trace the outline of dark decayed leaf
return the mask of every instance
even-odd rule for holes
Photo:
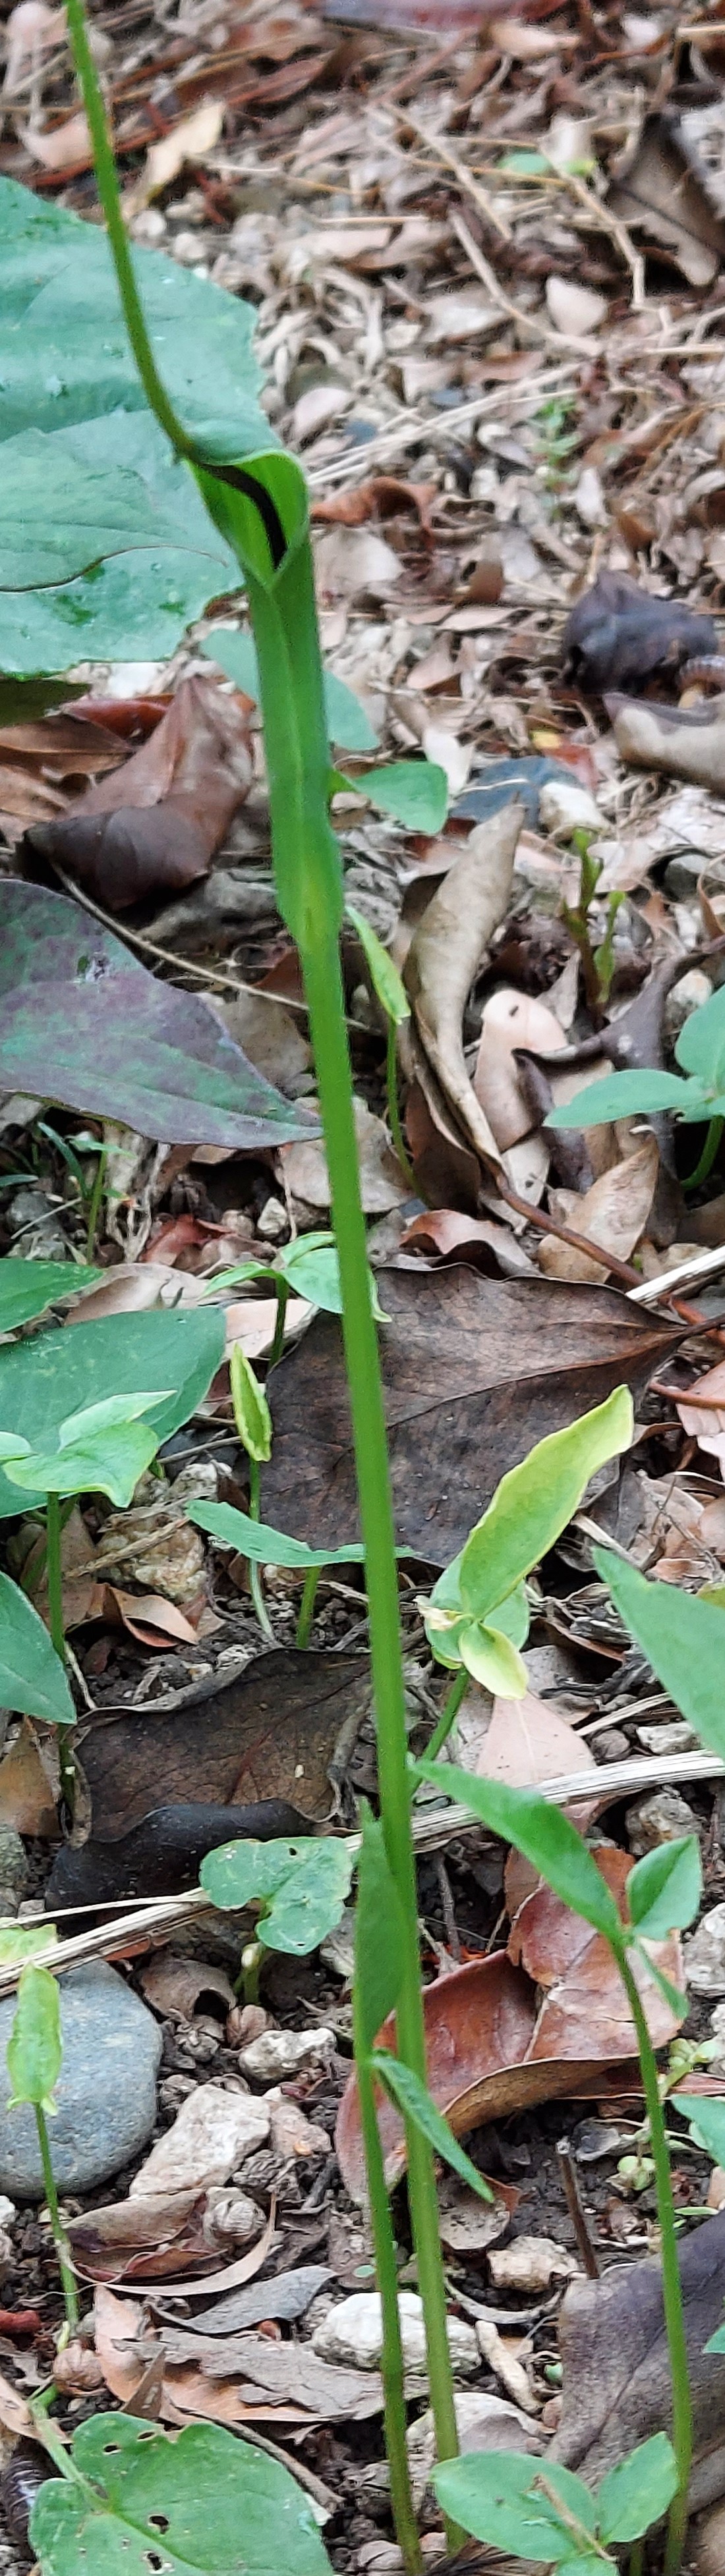
[[[562,2418],[553,2446],[553,2456],[582,2473],[593,2486],[628,2455],[634,2445],[671,2426],[671,2380],[663,2313],[660,2261],[647,2259],[621,2269],[608,2269],[599,2281],[576,2281],[566,2292],[558,2331],[564,2369]],[[691,2506],[710,2501],[725,2489],[725,2357],[708,2355],[704,2348],[721,2319],[725,2290],[725,2212],[721,2212],[679,2241],[678,2253],[684,2301],[688,2358],[694,2409],[695,2467],[690,2493]]]
[[[164,1142],[210,1144],[255,1150],[318,1133],[318,1122],[290,1105],[251,1065],[201,999],[155,979],[121,943],[65,897],[10,879],[0,887],[0,1088],[56,1100],[75,1109],[125,1122],[141,1134]]]
[[[147,741],[110,777],[104,778],[56,820],[32,826],[28,836],[33,849],[74,876],[104,908],[120,911],[154,893],[178,891],[206,873],[253,778],[251,744],[244,709],[207,679],[194,677],[182,681],[166,713]]]
[[[178,1893],[196,1884],[201,1863],[224,1835],[262,1838],[304,1831],[306,1819],[283,1798],[272,1798],[248,1805],[222,1805],[208,1802],[172,1803],[157,1806],[128,1832],[107,1840],[93,1833],[82,1845],[64,1843],[56,1855],[45,1891],[48,1907],[111,1903],[134,1897]]]
[[[660,1358],[678,1339],[678,1328],[642,1317],[617,1292],[551,1283],[486,1279],[465,1268],[411,1274],[390,1269],[377,1275],[385,1318],[380,1335],[396,1520],[400,1540],[431,1563],[444,1564],[462,1547],[504,1473],[526,1456],[537,1440],[571,1422],[621,1383],[642,1390]],[[354,1465],[340,1326],[334,1317],[318,1316],[302,1341],[273,1374],[270,1389],[274,1434],[271,1462],[263,1471],[262,1501],[265,1519],[318,1546],[338,1546],[358,1534]]]
[[[624,575],[605,569],[578,599],[565,625],[562,647],[564,669],[582,689],[599,694],[608,688],[639,689],[643,679],[664,667],[673,672],[687,659],[709,657],[718,652],[716,629],[711,618],[692,612],[681,600],[652,596]]]
[[[119,1397],[159,1389],[159,1402],[147,1418],[160,1441],[166,1440],[194,1411],[203,1398],[224,1353],[224,1318],[209,1307],[192,1310],[121,1316],[77,1327],[69,1334],[52,1332],[0,1349],[0,1431],[19,1434],[38,1450],[51,1448],[63,1421],[77,1410],[105,1399],[111,1384]],[[29,1498],[0,1471],[0,1519],[29,1509]]]

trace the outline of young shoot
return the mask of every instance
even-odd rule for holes
[[[412,1190],[416,1188],[415,1176],[406,1148],[401,1119],[398,1084],[397,1033],[410,1017],[410,1006],[404,985],[393,960],[364,916],[347,901],[346,916],[353,925],[364,953],[374,991],[387,1023],[386,1083],[388,1120],[393,1146],[402,1171]]]
[[[549,1127],[582,1129],[634,1115],[670,1111],[685,1125],[708,1126],[700,1156],[683,1184],[691,1189],[706,1179],[716,1158],[725,1120],[725,986],[721,987],[687,1019],[677,1038],[674,1053],[683,1077],[657,1069],[638,1068],[610,1074],[582,1090],[567,1104],[552,1110],[544,1123]]]
[[[79,2323],[78,2293],[58,2203],[47,2124],[57,2109],[53,2092],[61,2070],[63,2053],[58,1979],[47,1968],[34,1965],[30,1957],[20,1972],[16,2012],[6,2054],[12,2092],[8,2110],[30,2104],[35,2117],[46,2199],[63,2288],[67,2327],[73,2331]],[[35,1949],[49,1949],[56,1935],[53,1925],[35,1926],[25,1933],[14,1925],[3,1927],[6,1936],[1,1952],[4,1965]]]

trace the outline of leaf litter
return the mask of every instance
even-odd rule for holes
[[[612,1769],[650,1736],[656,1777],[672,1709],[632,1661],[591,1573],[592,1530],[603,1529],[662,1578],[696,1588],[722,1567],[718,1282],[648,1312],[621,1292],[725,1241],[725,1186],[719,1165],[692,1194],[671,1122],[582,1131],[578,1168],[555,1163],[546,1100],[580,1088],[596,1059],[672,1067],[673,1032],[720,981],[717,866],[725,769],[717,666],[724,397],[716,302],[722,240],[721,51],[608,15],[606,68],[583,16],[442,19],[438,0],[379,0],[341,25],[300,8],[250,19],[233,8],[97,15],[134,238],[254,302],[274,426],[303,450],[314,497],[324,655],[334,678],[358,692],[369,732],[392,760],[434,755],[466,802],[502,762],[527,809],[523,829],[472,806],[439,835],[410,839],[359,802],[341,812],[350,900],[409,961],[413,1057],[400,1061],[414,1192],[388,1146],[379,1036],[358,954],[348,993],[381,1302],[398,1531],[434,1571],[460,1544],[500,1474],[539,1437],[625,1378],[637,1395],[640,1439],[620,1485],[591,1496],[546,1575],[545,1615],[532,1631],[529,1696],[515,1722],[479,1695],[459,1713],[458,1759],[530,1779]],[[72,1329],[102,1331],[103,1297],[134,1300],[147,1246],[149,1312],[195,1295],[209,1258],[259,1257],[327,1214],[323,1156],[301,1133],[313,1095],[299,987],[273,903],[254,715],[242,714],[244,794],[209,813],[197,888],[145,873],[85,881],[91,905],[124,913],[129,945],[176,1016],[191,992],[217,999],[233,1041],[281,1096],[264,1139],[174,1106],[165,1122],[154,1086],[100,1096],[111,1038],[89,1033],[94,1089],[72,1076],[43,1141],[33,1121],[42,1068],[9,1053],[0,1154],[2,1250],[29,1250],[21,1186],[35,1170],[67,1258],[85,1249],[79,1120],[122,1161],[112,1119],[130,1121],[117,1200],[102,1206],[95,1250],[109,1285]],[[364,1610],[358,1579],[322,1584],[306,1684],[292,1643],[300,1580],[272,1568],[266,1578],[279,1670],[270,1694],[241,1566],[208,1545],[189,1569],[191,1634],[151,1644],[149,1593],[168,1620],[178,1586],[168,1511],[150,1582],[151,1526],[83,1504],[65,1581],[86,1609],[73,1638],[92,1707],[85,1737],[95,1863],[153,1827],[131,1864],[150,1885],[162,1777],[169,1886],[182,1889],[181,1842],[193,1812],[285,1798],[302,1811],[316,1697],[340,1714]],[[499,2302],[537,2296],[576,2258],[551,2142],[561,2122],[609,2105],[607,2047],[628,2108],[626,2047],[590,1936],[577,1948],[546,1892],[503,1885],[501,1851],[468,1837],[421,1859],[421,1909],[439,1968],[427,1996],[479,1998],[455,2032],[457,2099],[476,2104],[507,2245],[451,2248],[453,2288]],[[152,2213],[146,2254],[216,2301],[191,2351],[171,2359],[144,2300],[97,2312],[97,2350],[123,2401],[281,2430],[312,2477],[324,2422],[344,2449],[353,2393],[310,2349],[315,2319],[283,2302],[345,2214],[317,2148],[308,2155],[274,2152],[231,2193],[258,2199],[269,2305],[225,2320],[218,2247]],[[200,686],[219,740],[239,704],[194,656],[213,641],[215,610],[189,647],[121,675],[93,669],[89,711],[52,701],[29,723],[0,702],[0,796],[10,876],[23,829],[69,874],[77,812],[128,807],[135,762],[154,769]],[[602,2348],[614,2353],[644,2432],[664,2414],[656,2265],[644,2263],[652,2213],[620,2197],[613,2145],[600,2184],[584,2166],[591,2229],[625,2268],[566,2293],[561,2457],[619,2456],[618,2389],[602,2390]],[[356,1531],[336,1319],[318,1314],[270,1379],[275,1438],[262,1509],[292,1535],[337,1547]],[[62,25],[22,3],[8,17],[0,171],[88,213],[88,144],[75,112]],[[195,2090],[237,2087],[240,2032],[211,2007],[212,1933],[205,1985],[163,1986],[165,2122]],[[348,2062],[345,1989],[321,1961],[275,1970],[265,1999],[280,2027],[332,2022],[341,2056],[290,2099],[287,2137],[331,2133]],[[577,906],[581,866],[565,773],[595,804],[591,947],[606,944],[610,893],[624,894],[611,927],[612,981],[595,1019],[562,905]],[[320,1729],[315,1817],[375,1782],[362,1652],[351,1689],[356,1743]],[[22,1719],[0,1764],[1,1811],[30,1837],[54,1830],[39,1727]],[[223,1380],[214,1401],[197,1391],[186,1428],[217,1496],[246,1501]],[[684,2240],[694,2350],[705,2340],[698,2248],[717,2324],[722,2272],[711,2222]],[[413,1725],[424,1727],[431,1676],[406,1574],[401,1577]],[[713,1899],[721,1866],[710,1793],[689,1789]],[[483,1956],[507,1900],[521,1954]],[[530,807],[530,769],[555,768],[560,805]],[[196,1229],[178,1255],[153,1261],[155,1236],[176,1223]],[[614,1809],[616,1843],[601,1848],[619,1884],[628,1829]],[[575,2302],[595,2319],[586,2351],[566,2322]],[[31,2247],[16,2267],[24,2307],[39,2277]],[[713,2423],[698,2394],[698,2454],[713,2456]],[[140,2195],[111,2204],[120,2226],[142,2224]],[[665,64],[672,81],[666,116],[649,104]],[[533,2241],[525,2278],[494,2271]],[[239,1686],[224,1676],[224,1653],[244,1659]],[[541,2402],[546,2384],[527,2358],[527,2389]]]

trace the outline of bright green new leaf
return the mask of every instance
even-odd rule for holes
[[[23,1592],[5,1573],[0,1573],[0,1705],[39,1718],[48,1723],[70,1725],[75,1722],[75,1710],[65,1669],[53,1646],[43,1621]]]
[[[577,2558],[586,2560],[586,2539],[596,2531],[594,2499],[583,2481],[557,2463],[542,2463],[528,2455],[503,2450],[490,2453],[470,2453],[432,2468],[431,2483],[444,2513],[476,2538],[498,2550],[550,2566],[565,2566]],[[543,2473],[560,2498],[570,2518],[563,2524],[550,2497],[541,2493],[538,2481]],[[572,2525],[572,2520],[580,2526],[580,2539]]]
[[[323,675],[324,696],[330,740],[345,750],[363,753],[376,750],[378,738],[360,702],[347,685],[327,669]],[[260,694],[259,667],[252,633],[231,628],[215,628],[199,647],[239,688],[257,701]]]
[[[197,1409],[223,1357],[224,1321],[221,1311],[203,1307],[186,1313],[158,1311],[135,1315],[128,1314],[40,1334],[30,1341],[7,1345],[0,1349],[0,1425],[27,1441],[30,1450],[46,1453],[70,1413],[106,1398],[109,1387],[126,1396],[156,1386],[155,1409],[148,1422],[161,1444]],[[0,1469],[0,1518],[19,1514],[18,1488]],[[166,1392],[170,1386],[177,1390],[171,1399]]]
[[[683,1107],[686,1086],[676,1076],[650,1069],[630,1070],[614,1073],[584,1088],[569,1102],[550,1111],[544,1121],[545,1128],[568,1129],[583,1129],[623,1118],[638,1112],[645,1114]]]
[[[456,1766],[422,1759],[415,1763],[415,1773],[469,1808],[490,1830],[515,1846],[536,1867],[561,1899],[620,1950],[623,1943],[623,1929],[617,1906],[582,1838],[566,1816],[533,1789],[516,1789],[499,1782],[475,1777]]]
[[[31,2515],[32,2546],[44,2576],[77,2576],[80,2567],[104,2576],[149,2576],[149,2570],[161,2566],[164,2576],[280,2576],[330,2576],[330,2564],[312,2508],[291,2472],[253,2444],[211,2424],[192,2424],[172,2439],[145,2420],[110,2412],[96,2415],[76,2429],[70,2457],[77,2479],[48,2478],[36,2498]]]
[[[0,1920],[0,1964],[4,1968],[24,1964],[36,1955],[53,1949],[57,1942],[57,1929],[55,1923],[48,1920],[22,1924],[13,1918]]]
[[[319,1944],[339,1922],[350,1886],[354,1860],[348,1844],[344,1840],[303,1838],[296,1842],[230,1842],[207,1855],[201,1864],[200,1883],[217,1907],[237,1909],[255,1901],[267,1908],[258,1924],[258,1937],[264,1946],[296,1956],[305,1955]]]
[[[598,2532],[604,2544],[626,2545],[634,2542],[664,2516],[676,2492],[678,2481],[677,2465],[672,2444],[665,2433],[661,2432],[638,2446],[605,2476],[599,2488],[596,2501]]]
[[[49,1307],[92,1288],[104,1276],[100,1269],[67,1261],[48,1261],[8,1257],[0,1260],[0,1334],[9,1333],[41,1314]]]
[[[665,1976],[658,1964],[654,1961],[645,1941],[637,1934],[631,1936],[632,1944],[637,1950],[650,1978],[653,1980],[668,2008],[680,2022],[684,2020],[689,2009],[687,1996],[675,1987],[674,1983]]]
[[[361,1850],[358,1865],[357,1900],[355,1914],[354,2014],[356,2041],[366,2051],[370,2051],[387,2018],[396,2005],[401,1983],[404,1935],[404,1921],[400,1898],[388,1864],[382,1823],[372,1817],[366,1802],[361,1803]]]
[[[524,1696],[528,1687],[527,1670],[521,1654],[503,1631],[492,1624],[464,1620],[458,1627],[457,1636],[458,1655],[462,1664],[475,1680],[495,1696],[515,1700]]]
[[[239,1436],[251,1459],[257,1462],[267,1462],[271,1456],[272,1436],[272,1422],[265,1394],[247,1357],[239,1343],[234,1343],[230,1360],[230,1384],[235,1422]]]
[[[490,2202],[496,2198],[494,2192],[457,2140],[448,2122],[438,2109],[426,2086],[410,2068],[396,2059],[386,2050],[377,2050],[372,2055],[371,2064],[383,2087],[405,2120],[415,2125],[433,2149],[479,2197]]]
[[[363,796],[376,808],[412,831],[430,835],[440,830],[445,822],[448,808],[448,782],[445,771],[439,764],[422,759],[398,762],[366,771],[351,779],[337,770],[331,771],[330,793],[351,792]]]
[[[647,1580],[635,1567],[605,1549],[594,1549],[594,1560],[599,1577],[607,1584],[620,1615],[654,1669],[655,1674],[707,1748],[725,1758],[725,1693],[723,1687],[723,1611],[712,1603],[690,1595],[666,1583]]]
[[[703,2148],[718,2166],[725,2166],[725,2098],[713,2098],[693,2096],[678,2092],[671,2096],[672,2104],[690,2124],[695,2142]]]
[[[192,1503],[186,1506],[186,1517],[219,1541],[255,1562],[287,1567],[305,1572],[332,1564],[364,1563],[364,1548],[361,1542],[353,1542],[338,1550],[312,1549],[304,1543],[252,1518],[231,1505]]]
[[[9,2109],[30,2103],[47,2114],[54,2112],[53,2088],[60,2073],[62,2058],[59,1991],[56,1978],[48,1969],[29,1964],[21,1972],[17,1993],[17,2006],[6,2054],[12,2093]]]
[[[127,1508],[140,1477],[158,1450],[158,1433],[140,1417],[157,1408],[159,1399],[155,1393],[139,1393],[107,1398],[70,1416],[59,1426],[57,1450],[45,1454],[29,1451],[16,1435],[0,1435],[0,1454],[8,1479],[26,1491],[70,1496],[87,1492],[104,1492],[118,1508]]]
[[[631,1921],[641,1938],[652,1940],[665,1939],[673,1929],[686,1929],[697,1916],[702,1892],[702,1871],[699,1846],[696,1836],[692,1835],[658,1847],[644,1855],[631,1872],[627,1884],[627,1897]]]
[[[410,1003],[397,968],[392,958],[365,917],[355,906],[346,901],[346,916],[353,925],[365,955],[375,993],[387,1018],[400,1027],[410,1016]]]
[[[605,1402],[566,1428],[540,1441],[522,1463],[502,1478],[490,1506],[470,1536],[462,1553],[459,1581],[461,1603],[475,1618],[486,1619],[554,1544],[578,1506],[590,1478],[600,1466],[630,1445],[633,1428],[633,1406],[628,1388],[616,1389]]]

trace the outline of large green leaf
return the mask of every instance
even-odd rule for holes
[[[68,1415],[113,1393],[131,1395],[157,1387],[160,1401],[149,1419],[160,1443],[168,1439],[199,1405],[224,1354],[224,1319],[218,1311],[205,1307],[190,1311],[121,1315],[42,1334],[32,1340],[0,1348],[0,1430],[19,1433],[34,1448],[47,1447]],[[28,1503],[0,1469],[0,1518],[18,1514]]]
[[[0,667],[20,675],[59,670],[87,657],[115,659],[167,654],[210,598],[239,588],[239,569],[232,550],[209,520],[191,474],[174,456],[148,409],[129,346],[105,232],[7,179],[0,181],[2,381],[0,385],[0,439],[5,443],[0,504],[0,588],[4,589]],[[256,398],[261,375],[250,349],[254,316],[249,306],[154,252],[132,251],[155,358],[185,425],[208,453],[238,456],[276,445]]]
[[[83,2483],[48,2478],[34,2501],[31,2520],[32,2545],[44,2576],[79,2576],[80,2567],[110,2576],[149,2576],[149,2569],[163,2568],[164,2576],[280,2576],[330,2576],[330,2565],[312,2509],[292,2475],[267,2453],[213,2425],[193,2424],[172,2439],[146,2422],[121,2413],[103,2413],[80,2426],[73,2437],[72,2464]]]
[[[572,2564],[581,2557],[587,2565],[586,2538],[596,2530],[594,2499],[583,2481],[557,2463],[546,2463],[546,2494],[539,2487],[542,2465],[529,2455],[501,2450],[492,2454],[468,2454],[432,2469],[431,2482],[443,2511],[477,2538],[500,2550],[550,2566]],[[564,2505],[567,2520],[561,2520],[551,2494],[552,2487]],[[592,2552],[592,2570],[598,2563]]]
[[[475,1777],[455,1766],[421,1758],[415,1765],[416,1774],[465,1804],[490,1830],[512,1843],[538,1869],[561,1900],[619,1948],[624,1934],[617,1906],[584,1841],[564,1813],[547,1803],[537,1790],[511,1788],[501,1782]]]
[[[67,1261],[47,1261],[10,1257],[0,1260],[0,1334],[8,1333],[43,1313],[48,1307],[92,1288],[103,1276],[100,1269]]]
[[[165,1142],[215,1144],[259,1151],[318,1131],[308,1111],[294,1108],[249,1062],[201,999],[153,977],[114,934],[91,922],[79,906],[53,892],[12,879],[0,883],[0,1089],[51,1098],[75,1109],[121,1121],[143,1134]]]
[[[353,1542],[339,1550],[312,1549],[302,1542],[252,1518],[234,1506],[222,1503],[193,1503],[186,1506],[187,1517],[221,1544],[232,1547],[239,1553],[256,1562],[307,1571],[333,1564],[364,1563],[364,1548],[361,1542]]]
[[[655,1674],[707,1748],[725,1758],[725,1695],[723,1677],[725,1653],[725,1618],[722,1610],[712,1602],[687,1594],[667,1583],[649,1581],[625,1560],[604,1549],[594,1549],[597,1573],[607,1584],[620,1615],[651,1664]]]
[[[42,1620],[27,1598],[5,1573],[0,1573],[0,1703],[6,1708],[31,1715],[52,1723],[71,1724],[75,1722],[75,1711],[65,1671]],[[15,1509],[19,1511],[20,1501],[16,1495]]]
[[[327,720],[331,741],[341,748],[358,752],[374,751],[377,747],[378,739],[364,709],[350,688],[332,672],[325,671],[323,680]],[[260,691],[259,668],[253,636],[249,631],[230,628],[215,628],[203,642],[200,649],[245,693],[258,701]]]
[[[34,1452],[25,1439],[0,1428],[0,1455],[8,1481],[23,1492],[77,1496],[88,1493],[103,1493],[120,1509],[128,1508],[140,1477],[157,1452],[159,1434],[140,1417],[158,1409],[156,1396],[140,1390],[138,1394],[110,1397],[77,1411],[60,1424],[56,1448]]]
[[[725,2099],[720,2097],[710,2098],[678,2092],[671,2097],[673,2106],[690,2124],[696,2143],[703,2147],[719,2167],[725,2165]]]

